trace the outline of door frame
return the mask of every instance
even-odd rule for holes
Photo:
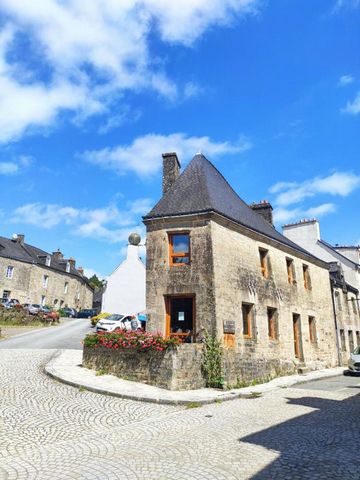
[[[172,299],[177,299],[182,298],[186,299],[188,298],[192,299],[192,318],[193,322],[192,337],[194,342],[195,338],[196,324],[196,313],[195,302],[196,294],[170,294],[168,295],[164,295],[165,305],[165,320],[166,318],[165,327],[165,334],[166,338],[170,338],[171,336],[176,337],[185,337],[187,334],[178,334],[170,332],[171,312],[171,303]]]
[[[301,315],[293,312],[292,317],[293,329],[293,333],[294,353],[296,358],[301,361],[304,361],[303,348],[302,341],[301,320]]]

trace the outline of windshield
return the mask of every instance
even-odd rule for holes
[[[124,317],[124,315],[118,314],[113,314],[111,315],[107,317],[106,316],[106,320],[118,321],[123,319]]]
[[[354,351],[353,354],[358,355],[360,355],[360,346],[357,347],[357,349],[356,347]]]
[[[36,304],[32,304],[32,307],[39,308],[40,308],[40,305]]]

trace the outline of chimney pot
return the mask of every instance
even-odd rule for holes
[[[163,188],[163,195],[169,191],[179,175],[181,166],[176,153],[172,152],[173,153],[166,153],[162,154],[163,160],[163,180],[162,184]]]

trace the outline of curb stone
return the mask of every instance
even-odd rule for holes
[[[187,405],[196,403],[202,405],[232,400],[241,398],[246,399],[255,399],[267,392],[286,387],[292,387],[297,384],[307,383],[316,380],[342,375],[344,371],[343,367],[315,371],[304,374],[276,378],[266,383],[227,391],[212,389],[204,389],[185,391],[171,391],[148,385],[121,379],[111,375],[96,376],[96,371],[81,367],[82,351],[76,350],[58,350],[44,368],[44,372],[50,377],[63,383],[95,393],[112,396],[123,399],[169,405]]]

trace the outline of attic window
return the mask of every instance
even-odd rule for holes
[[[70,271],[70,262],[67,262],[66,265],[66,272],[69,273]]]
[[[190,263],[190,244],[189,233],[180,232],[182,233],[175,233],[169,234],[169,246],[170,266],[175,266],[182,265]]]
[[[45,262],[46,266],[50,266],[51,261],[51,257],[49,255],[48,257],[47,255],[46,260]]]

